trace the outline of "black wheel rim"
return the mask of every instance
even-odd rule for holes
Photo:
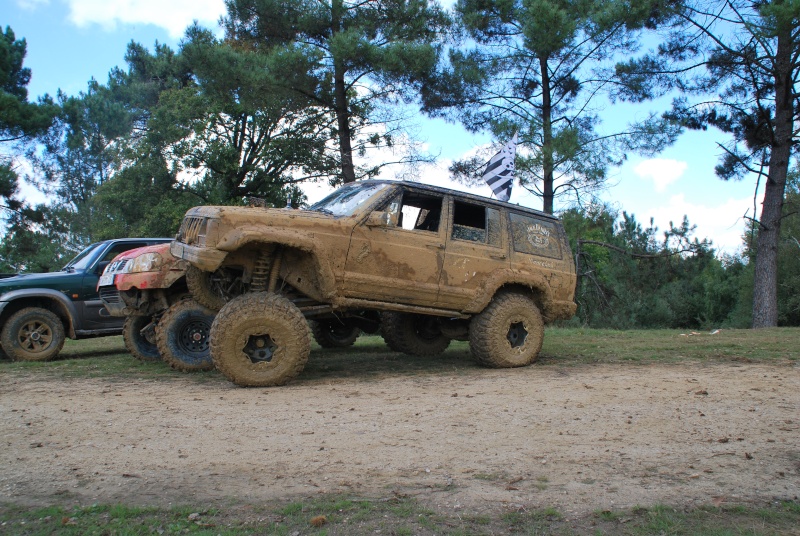
[[[507,335],[507,339],[512,348],[519,348],[524,346],[528,334],[527,330],[522,322],[517,322],[510,325]]]
[[[418,337],[422,340],[430,342],[430,341],[434,341],[441,336],[441,331],[436,320],[428,318],[418,318],[415,323],[415,330]]]
[[[207,355],[209,351],[209,345],[210,323],[203,319],[195,319],[188,320],[182,327],[178,341],[178,345],[182,351],[188,354],[201,357]]]
[[[352,336],[353,332],[353,326],[347,324],[333,323],[329,323],[327,330],[332,340],[340,342],[344,342],[348,340]]]
[[[277,345],[268,334],[250,335],[247,343],[243,349],[244,354],[248,357],[253,364],[271,362],[275,352],[278,347]]]

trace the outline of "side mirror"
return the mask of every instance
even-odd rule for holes
[[[110,261],[100,261],[96,266],[93,272],[97,275],[102,275],[105,269],[110,263]]]
[[[398,215],[395,213],[376,211],[370,214],[366,222],[366,227],[397,227],[398,223]]]

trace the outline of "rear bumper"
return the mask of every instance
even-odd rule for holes
[[[571,301],[553,301],[548,304],[546,316],[549,323],[556,320],[567,320],[573,317],[577,309],[577,304]]]

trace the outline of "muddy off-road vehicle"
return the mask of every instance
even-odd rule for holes
[[[187,263],[172,256],[167,243],[127,251],[115,257],[105,270],[98,283],[98,293],[106,308],[112,316],[125,317],[123,336],[126,347],[135,358],[145,361],[163,360],[175,369],[187,372],[213,369],[209,346],[209,331],[216,312],[193,301],[187,289],[185,276]]]
[[[236,207],[197,207],[189,210],[170,249],[173,255],[188,262],[187,287],[196,301],[210,308],[220,308],[210,330],[211,357],[217,368],[234,383],[244,386],[282,385],[300,373],[309,358],[310,338],[306,319],[338,317],[343,322],[364,321],[363,312],[380,311],[380,332],[391,349],[414,355],[433,355],[443,352],[452,340],[469,340],[471,351],[480,363],[492,367],[528,366],[540,352],[545,323],[574,315],[575,267],[564,231],[558,219],[541,212],[477,196],[441,188],[396,181],[363,181],[342,187],[307,210]]]

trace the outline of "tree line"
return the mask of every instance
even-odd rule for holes
[[[800,305],[787,293],[797,286],[797,181],[793,179],[797,142],[800,4],[793,0],[754,1],[734,0],[458,0],[450,10],[428,0],[372,0],[365,2],[302,0],[227,0],[221,35],[195,24],[188,28],[176,51],[158,42],[152,49],[131,41],[124,58],[126,67],[113,69],[104,83],[92,79],[85,92],[27,99],[30,70],[24,66],[26,42],[7,27],[0,40],[0,198],[5,224],[0,271],[51,270],[86,243],[115,236],[173,236],[185,210],[200,204],[240,204],[252,196],[278,206],[304,204],[303,186],[314,181],[334,185],[377,176],[388,166],[402,165],[408,171],[433,159],[420,151],[409,119],[420,113],[459,123],[472,132],[488,132],[500,142],[518,134],[517,184],[542,198],[545,212],[554,212],[558,198],[579,268],[579,322],[590,325],[687,327],[797,324]],[[718,257],[709,243],[690,239],[693,228],[687,220],[663,234],[597,202],[610,171],[632,154],[655,155],[687,129],[711,129],[729,134],[716,173],[723,180],[752,180],[764,188],[760,213],[753,214],[739,256]],[[618,102],[645,103],[659,97],[672,97],[671,108],[609,131],[600,111]],[[488,154],[479,154],[451,165],[451,177],[467,184],[478,182]],[[34,207],[19,195],[23,179],[39,186],[54,201]]]

